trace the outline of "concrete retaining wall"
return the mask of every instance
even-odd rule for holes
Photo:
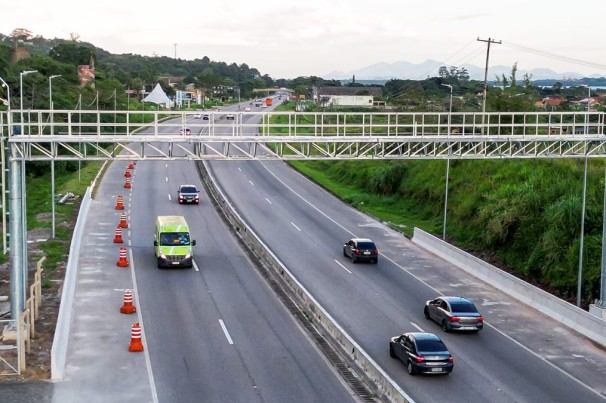
[[[526,304],[551,317],[596,342],[606,346],[606,322],[582,309],[542,290],[459,249],[420,229],[415,228],[412,240],[421,247],[448,261],[481,280],[486,282]]]
[[[297,280],[251,229],[247,225],[224,196],[220,189],[215,186],[215,182],[208,170],[201,164],[197,164],[206,187],[236,233],[265,267],[269,269],[276,280],[280,282],[291,297],[311,319],[312,323],[317,327],[324,336],[329,338],[332,345],[340,349],[341,355],[347,358],[349,364],[353,366],[357,375],[364,377],[367,384],[376,386],[375,392],[384,400],[392,402],[409,402],[413,401],[338,324],[301,284]],[[387,353],[387,339],[386,341],[386,355]]]

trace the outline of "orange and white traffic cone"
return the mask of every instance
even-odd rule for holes
[[[122,195],[118,195],[117,197],[117,201],[115,207],[116,210],[123,210],[124,208],[123,197]]]
[[[127,169],[134,169],[134,161],[130,161],[129,166],[128,164]]]
[[[122,230],[120,226],[117,226],[115,230],[115,234],[113,242],[116,243],[122,243],[124,242],[122,236]]]
[[[129,352],[141,352],[144,350],[143,345],[141,340],[142,334],[141,328],[139,323],[134,323],[131,328],[131,339],[129,347]]]
[[[127,251],[125,247],[120,247],[119,254],[119,258],[117,262],[117,266],[120,267],[128,267],[129,263],[127,259]]]
[[[119,224],[119,228],[128,228],[127,218],[126,217],[126,213],[122,212],[124,213],[121,213],[121,216]]]
[[[133,304],[133,291],[131,290],[125,290],[123,296],[123,305],[120,309],[120,312],[124,314],[131,314],[135,312],[136,312],[136,308]]]
[[[125,181],[124,188],[129,189],[132,187],[130,182],[130,178],[126,178]]]
[[[131,177],[131,174],[129,170],[127,170],[129,169],[125,170],[124,177],[129,178]]]

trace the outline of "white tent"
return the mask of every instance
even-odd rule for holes
[[[166,94],[163,90],[159,83],[158,83],[152,91],[152,92],[147,95],[143,100],[143,102],[151,102],[159,105],[163,105],[166,107],[171,107],[172,103]]]

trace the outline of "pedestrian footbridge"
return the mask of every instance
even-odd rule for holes
[[[0,113],[0,127],[2,141],[10,146],[12,159],[25,161],[76,160],[229,160],[234,159],[279,160],[432,159],[576,158],[606,156],[605,114],[601,112],[432,113],[366,112],[338,112],[212,111],[207,112],[60,110],[13,110]]]

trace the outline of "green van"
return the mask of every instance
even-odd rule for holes
[[[180,216],[158,216],[156,222],[156,231],[154,237],[154,247],[157,260],[158,268],[167,267],[186,267],[191,268],[193,265],[193,249],[192,247],[196,245],[196,241],[191,239],[189,228],[184,217]]]

